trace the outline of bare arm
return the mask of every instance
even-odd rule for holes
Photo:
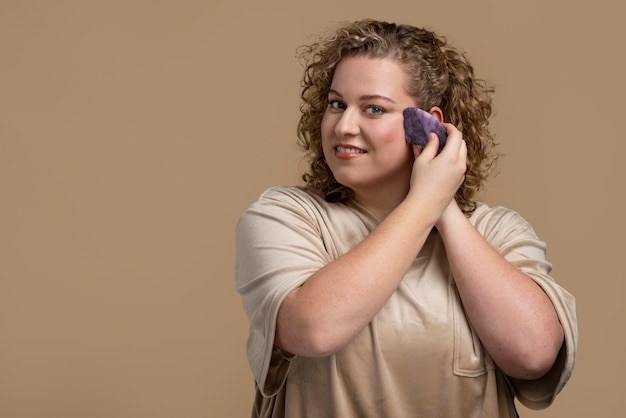
[[[517,379],[534,379],[542,376],[551,368],[564,341],[564,334],[551,301],[539,286],[529,277],[506,260],[486,241],[470,223],[455,202],[451,203],[437,223],[437,227],[443,239],[453,275],[466,312],[472,325],[489,354],[505,374]]]
[[[447,148],[435,159],[438,140],[434,139],[421,151],[416,149],[417,158],[414,165],[411,189],[407,198],[388,215],[369,236],[348,252],[312,275],[304,284],[287,295],[278,311],[275,344],[293,354],[308,356],[328,355],[344,347],[372,320],[396,289],[423,245],[435,223],[449,203],[463,180],[466,148],[460,134],[457,130],[448,140]]]
[[[294,354],[309,356],[327,355],[340,349],[352,340],[372,319],[396,289],[427,237],[432,226],[420,220],[420,216],[414,216],[422,208],[402,205],[391,214],[364,240],[349,252],[318,271],[301,286],[290,293],[282,303],[278,313],[276,336],[276,345]]]

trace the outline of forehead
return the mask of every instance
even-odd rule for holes
[[[398,61],[390,58],[373,58],[362,56],[356,57],[348,57],[344,58],[337,64],[331,85],[331,89],[341,92],[341,90],[359,91],[364,94],[376,94],[395,95],[406,94],[406,87],[408,78],[403,68]]]

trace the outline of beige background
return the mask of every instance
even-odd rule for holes
[[[489,203],[506,205],[520,211],[548,243],[555,278],[577,296],[581,339],[577,367],[568,386],[550,409],[538,413],[519,408],[524,417],[623,417],[624,333],[624,237],[626,233],[624,187],[624,20],[626,9],[624,1],[453,1],[449,2],[273,1],[242,3],[206,1],[0,1],[0,416],[4,418],[66,417],[248,417],[252,395],[252,380],[244,355],[247,324],[233,283],[234,225],[241,211],[267,186],[297,183],[301,167],[295,143],[300,69],[294,50],[332,22],[370,16],[434,28],[470,54],[480,75],[497,85],[494,127],[506,156],[484,197]]]

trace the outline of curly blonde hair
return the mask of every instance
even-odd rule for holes
[[[328,95],[336,66],[343,57],[366,56],[372,58],[391,58],[400,63],[408,77],[408,93],[422,109],[428,110],[436,105],[443,110],[444,121],[455,125],[462,133],[468,148],[466,177],[455,197],[462,211],[469,216],[476,208],[474,197],[487,178],[490,170],[498,158],[494,136],[488,129],[489,118],[492,112],[492,96],[494,89],[484,81],[475,77],[473,67],[463,53],[447,44],[446,39],[426,29],[367,19],[342,25],[313,44],[299,48],[298,55],[305,67],[301,93],[301,115],[298,126],[298,143],[310,165],[307,172],[303,175],[304,187],[331,202],[344,202],[352,198],[352,190],[337,182],[326,162],[322,150],[321,123],[328,104]]]

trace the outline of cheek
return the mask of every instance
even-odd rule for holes
[[[322,144],[325,149],[327,144],[331,144],[334,134],[334,123],[331,117],[328,117],[327,112],[323,117],[320,125],[320,129]]]
[[[405,147],[406,143],[405,137],[404,130],[402,123],[394,123],[381,126],[378,128],[377,137],[381,139],[379,140],[387,146],[391,146],[395,145]]]
[[[378,131],[379,145],[387,156],[390,159],[399,162],[413,161],[414,158],[411,147],[407,143],[405,137],[404,129],[401,123],[399,124],[394,124],[383,127]]]
[[[321,133],[323,138],[332,136],[334,130],[334,126],[335,122],[333,118],[333,115],[326,111],[323,115],[320,125]]]

